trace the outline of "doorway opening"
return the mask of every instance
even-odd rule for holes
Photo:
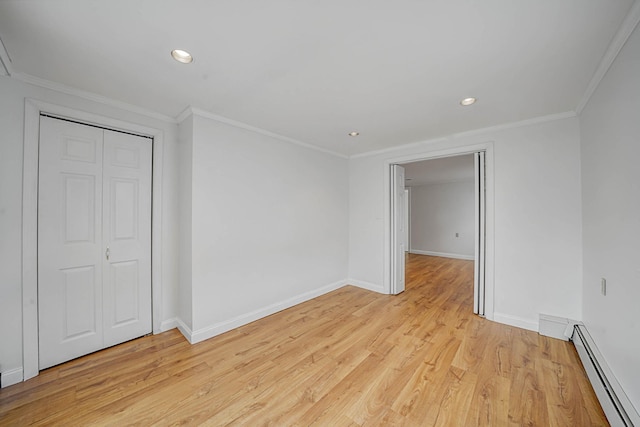
[[[398,294],[404,291],[406,254],[415,254],[474,260],[474,294],[473,313],[493,319],[493,241],[492,144],[485,144],[479,147],[418,155],[408,158],[388,161],[386,165],[388,180],[388,210],[387,235],[388,289],[390,294]]]

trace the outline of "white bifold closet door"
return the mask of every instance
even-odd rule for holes
[[[38,210],[38,275],[39,365],[41,369],[150,333],[152,328],[151,305],[151,188],[152,142],[147,138],[42,116],[40,122]]]

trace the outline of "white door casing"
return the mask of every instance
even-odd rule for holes
[[[404,206],[405,210],[404,215],[405,221],[404,226],[405,228],[404,232],[404,236],[405,252],[409,252],[411,248],[410,237],[410,230],[411,218],[410,213],[411,209],[410,198],[411,193],[410,192],[410,188],[405,188],[405,195],[404,193],[405,201]]]
[[[151,332],[151,142],[147,139],[42,116],[40,126],[40,154],[38,204],[38,276],[39,368],[43,369],[65,361]],[[107,259],[107,246],[111,253]]]
[[[394,209],[394,187],[391,183],[394,179],[393,166],[420,161],[469,154],[483,153],[485,165],[484,172],[484,208],[483,212],[484,218],[483,224],[484,230],[483,236],[484,260],[482,264],[484,281],[484,291],[482,296],[484,308],[484,316],[490,320],[494,320],[494,261],[495,257],[494,202],[493,142],[488,142],[470,145],[464,145],[442,149],[430,150],[383,160],[384,172],[384,203],[388,208],[384,210],[383,222],[384,226],[383,279],[383,289],[390,294],[395,294],[395,277],[397,273],[396,262],[397,261],[395,240],[397,231],[393,221]]]
[[[475,187],[475,243],[474,276],[474,313],[483,316],[485,315],[485,257],[486,245],[485,241],[486,233],[486,221],[485,217],[486,211],[486,197],[485,184],[486,180],[485,173],[485,151],[474,153],[475,177],[474,181]]]
[[[394,259],[392,263],[392,294],[399,294],[405,290],[405,187],[405,171],[403,167],[399,165],[392,165],[391,170],[391,221],[393,230],[392,249]]]

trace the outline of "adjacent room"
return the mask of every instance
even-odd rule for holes
[[[640,298],[640,170],[634,160],[640,157],[640,0],[410,1],[293,1],[2,0],[0,10],[0,425],[442,425],[640,425],[640,330],[636,305]]]

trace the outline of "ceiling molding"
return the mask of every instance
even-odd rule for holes
[[[479,135],[489,132],[493,132],[517,128],[539,124],[576,117],[578,115],[573,111],[569,111],[567,112],[559,113],[537,117],[509,123],[493,126],[457,133],[451,135],[452,138],[458,138]]]
[[[256,2],[257,17],[241,37],[231,38],[211,51],[210,40],[248,24],[241,7],[232,2],[221,8],[213,2],[200,2],[190,21],[174,21],[181,8],[174,2],[145,3],[138,12],[153,13],[154,19],[142,22],[123,2],[101,2],[100,17],[87,25],[85,18],[96,13],[89,2],[60,2],[54,5],[48,0],[0,0],[2,38],[10,55],[2,57],[11,77],[62,93],[135,112],[132,116],[175,124],[186,117],[184,109],[190,105],[207,111],[200,111],[212,120],[342,158],[371,154],[386,149],[393,153],[406,144],[471,135],[466,131],[487,127],[576,109],[611,42],[625,24],[629,33],[640,0],[567,0],[563,2],[522,2],[511,8],[500,8],[500,1],[489,1],[484,7],[454,2],[413,2],[400,10],[389,2],[365,10],[350,2],[302,2],[293,9],[281,1],[274,5]],[[179,65],[170,58],[166,44],[153,35],[170,27],[166,37],[191,40],[189,50],[215,54],[198,58],[191,66]],[[461,110],[458,101],[474,88],[483,92],[480,109]],[[323,19],[292,20],[296,16],[337,17],[335,30],[328,32]],[[133,36],[144,49],[119,50]],[[118,21],[119,29],[116,39],[103,36]],[[470,43],[481,28],[490,29],[483,32],[483,43]],[[345,135],[356,128],[364,134],[357,140]],[[520,30],[505,39],[515,19]],[[553,14],[554,21],[544,26],[547,15]],[[428,56],[415,54],[416,50],[431,52]],[[312,53],[299,46],[315,46]],[[0,75],[7,73],[0,62]],[[143,78],[146,85],[133,84]]]
[[[7,50],[1,38],[0,39],[0,65],[3,65],[0,69],[1,74],[7,76],[12,76],[13,72],[11,59]]]
[[[495,132],[512,129],[559,120],[576,117],[577,115],[574,111],[567,112],[537,117],[535,118],[488,127],[478,129],[459,133],[455,133],[444,137],[440,137],[428,140],[410,143],[393,147],[351,155],[350,158],[354,158],[367,157],[419,146],[432,144],[449,140],[465,137],[476,136],[491,132]]]
[[[273,138],[281,141],[290,143],[310,149],[346,159],[350,156],[313,145],[285,136],[275,133],[238,121],[203,110],[189,106],[179,115],[174,119],[179,122],[180,122],[190,115],[195,115],[206,118],[235,127],[253,132]]]
[[[640,21],[640,0],[636,0],[630,9],[619,29],[609,45],[594,74],[576,108],[576,112],[579,116],[582,111],[597,88],[616,58],[626,42]]]
[[[175,118],[178,124],[179,124],[183,121],[188,117],[194,114],[191,106],[188,106]]]
[[[141,107],[124,102],[115,100],[101,95],[67,86],[59,83],[43,79],[24,73],[12,73],[10,76],[25,83],[62,93],[74,96],[95,102],[154,119],[169,123],[176,124],[175,118]]]
[[[382,149],[369,151],[352,155],[348,157],[352,159],[356,158],[373,156],[386,153],[393,152],[399,150],[406,149],[423,145],[433,144],[434,143],[446,141],[449,137],[439,137],[437,138],[415,142],[405,144]]]

